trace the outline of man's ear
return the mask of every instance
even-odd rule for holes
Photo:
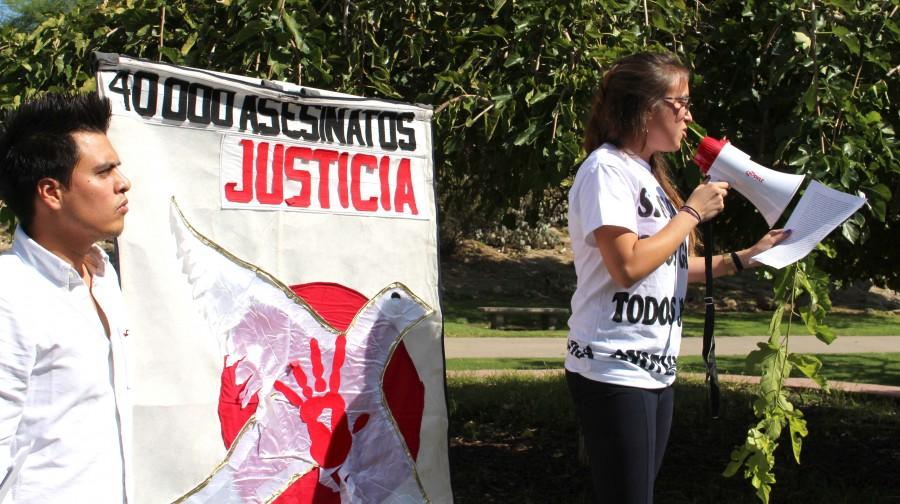
[[[54,210],[59,210],[62,206],[64,188],[61,182],[52,178],[46,177],[38,181],[36,189],[36,205],[43,205],[49,209]]]

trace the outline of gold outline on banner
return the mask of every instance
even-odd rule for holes
[[[381,373],[379,386],[381,398],[382,406],[387,413],[393,427],[396,435],[408,458],[413,474],[422,496],[426,503],[431,503],[431,499],[427,495],[418,473],[416,460],[412,455],[392,411],[388,405],[383,386],[384,379],[388,365],[394,354],[397,347],[404,337],[410,331],[422,321],[432,315],[434,312],[433,308],[423,302],[406,288],[403,284],[396,283],[391,285],[403,290],[414,300],[422,305],[427,310],[421,317],[410,324],[400,333],[391,346],[387,359]],[[390,286],[380,293],[376,298],[391,290]]]
[[[379,385],[381,400],[381,406],[386,412],[397,438],[410,464],[413,476],[425,502],[431,503],[417,470],[417,464],[409,449],[385,396],[383,386],[387,367],[399,344],[410,331],[425,319],[434,314],[435,310],[402,283],[394,282],[386,286],[377,294],[368,300],[356,313],[345,331],[339,331],[326,321],[307,303],[282,282],[266,271],[239,258],[195,229],[187,220],[173,195],[170,202],[186,228],[205,245],[215,250],[237,265],[253,272],[261,279],[276,288],[281,290],[285,295],[310,313],[313,318],[333,334],[346,334],[355,328],[362,313],[368,310],[382,297],[392,290],[401,290],[413,301],[424,309],[424,314],[406,326],[395,338],[390,348],[379,378]],[[223,460],[218,464],[206,478],[185,494],[174,501],[173,504],[182,503],[206,487],[212,479],[228,462],[235,448],[242,438],[256,423],[255,413],[249,418],[233,441]],[[313,462],[311,470],[293,475],[283,488],[270,496],[265,502],[269,504],[279,497],[297,480],[320,466]],[[278,392],[272,392],[269,397],[274,397]]]
[[[294,293],[288,286],[279,280],[273,275],[253,264],[239,258],[220,245],[199,232],[188,222],[174,196],[171,196],[171,202],[172,206],[177,212],[182,222],[189,231],[199,240],[207,246],[215,250],[238,266],[253,272],[262,280],[280,290],[290,299],[304,308],[323,326],[330,332],[334,334],[340,334],[340,331],[335,328],[324,319],[301,298]]]
[[[318,464],[313,464],[313,468],[306,472],[302,473],[298,473],[291,477],[284,486],[284,487],[274,493],[266,500],[264,504],[270,504],[279,498],[286,490],[292,486],[295,482],[311,472],[315,469],[322,469]]]
[[[387,367],[395,352],[398,345],[409,332],[421,322],[435,313],[434,309],[409,290],[403,283],[395,282],[384,288],[367,302],[356,314],[344,334],[349,333],[355,326],[360,315],[388,292],[392,290],[402,290],[415,302],[425,309],[424,314],[406,326],[396,337],[390,348],[379,378],[379,386],[381,405],[391,423],[394,430],[394,434],[402,447],[412,470],[413,476],[424,500],[427,504],[432,502],[425,490],[417,471],[417,464],[408,447],[392,411],[388,405],[384,392],[383,383]]]
[[[177,499],[171,504],[178,504],[182,503],[206,487],[211,481],[214,476],[228,463],[229,459],[242,437],[257,423],[255,413],[247,421],[234,439],[231,446],[223,459],[206,478],[185,494]],[[264,503],[269,504],[282,494],[296,481],[321,466],[311,461],[311,468],[307,471],[295,474],[289,479],[286,485],[268,498]],[[270,396],[271,398],[277,393],[273,392]]]

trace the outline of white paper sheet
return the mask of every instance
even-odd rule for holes
[[[815,246],[863,205],[866,198],[834,190],[814,180],[807,188],[784,228],[792,231],[790,236],[774,247],[753,257],[754,260],[779,269],[803,258],[811,252]]]

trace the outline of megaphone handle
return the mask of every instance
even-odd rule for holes
[[[713,293],[713,282],[712,259],[714,243],[713,221],[705,221],[702,226],[704,244],[706,289],[706,295],[704,299],[705,307],[705,317],[702,354],[707,369],[706,378],[708,385],[709,410],[712,418],[718,418],[720,403],[720,389],[718,381],[715,351],[714,329],[715,323],[715,309]]]

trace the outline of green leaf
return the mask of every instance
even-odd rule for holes
[[[787,300],[789,293],[787,289],[788,286],[793,279],[797,269],[797,264],[793,264],[780,270],[775,281],[774,290],[774,295],[776,302]]]
[[[526,129],[519,134],[513,142],[515,146],[519,146],[524,145],[531,142],[536,134],[537,128],[537,121],[532,121]]]
[[[842,224],[841,231],[843,236],[851,243],[855,243],[858,241],[860,233],[860,229],[858,225],[854,222],[852,220],[848,220]]]
[[[850,31],[845,27],[840,25],[836,25],[832,27],[832,32],[835,36],[840,37],[846,36],[846,35],[850,33]]]
[[[501,26],[497,25],[488,25],[480,28],[477,32],[480,35],[497,37],[501,38],[505,37],[507,33],[505,29]]]
[[[815,336],[821,341],[827,344],[831,344],[837,337],[836,333],[829,327],[824,325],[818,325],[815,331]]]
[[[792,451],[797,464],[800,464],[800,457],[802,446],[802,438],[808,436],[808,431],[806,421],[802,418],[802,414],[799,410],[794,413],[796,414],[788,415],[788,423],[792,446]]]
[[[830,5],[834,7],[837,7],[841,10],[846,14],[854,14],[856,11],[856,6],[854,0],[823,0],[824,5]]]
[[[771,402],[778,396],[782,387],[783,379],[789,375],[791,364],[786,357],[787,350],[785,346],[778,346],[774,351],[765,356],[761,361],[761,368],[762,374],[759,386],[759,393],[761,397]]]
[[[186,56],[194,45],[198,37],[198,32],[193,32],[188,38],[183,45],[181,49],[181,55]]]
[[[800,309],[800,317],[803,321],[809,334],[816,334],[816,330],[819,326],[819,321],[815,315],[812,311],[811,307],[807,306]]]
[[[535,104],[547,98],[551,94],[546,92],[542,91],[532,95],[529,93],[526,97],[526,103],[530,106]]]
[[[503,64],[504,68],[509,68],[517,65],[524,61],[524,57],[518,53],[512,52],[508,57]]]
[[[787,356],[794,368],[801,372],[804,376],[811,379],[822,388],[827,390],[827,383],[824,377],[819,373],[822,367],[822,361],[813,355],[792,353]]]
[[[868,124],[879,122],[882,120],[881,114],[876,111],[869,111],[864,117],[865,122]]]
[[[757,349],[750,352],[745,359],[745,369],[754,369],[760,366],[765,359],[777,353],[777,346],[770,345],[762,342],[757,342]]]
[[[687,126],[691,133],[695,134],[697,137],[697,139],[701,139],[705,136],[707,136],[707,130],[696,122],[690,122]]]
[[[812,82],[803,95],[802,100],[804,107],[807,112],[814,112],[816,107],[816,92],[815,81]]]
[[[491,18],[496,18],[501,9],[503,8],[506,3],[507,0],[494,0],[493,3],[492,9]]]
[[[304,53],[310,50],[300,33],[300,31],[293,16],[286,11],[283,11],[282,20],[290,33],[298,50]]]
[[[159,51],[168,61],[176,64],[181,62],[181,53],[175,49],[171,47],[160,47]]]
[[[811,40],[809,36],[805,33],[800,31],[793,32],[794,37],[794,41],[804,50],[808,50],[811,45]]]
[[[858,179],[858,175],[857,171],[852,169],[846,165],[842,167],[840,180],[841,184],[844,188],[848,189],[856,185]]]
[[[734,449],[731,453],[729,462],[722,474],[726,477],[730,477],[737,473],[746,460],[754,451],[751,445],[745,442],[745,444],[739,447]]]
[[[96,80],[92,79],[86,79],[78,90],[79,93],[87,93],[96,92]]]
[[[866,187],[865,189],[869,192],[873,193],[882,199],[886,201],[891,200],[892,194],[890,188],[884,184],[880,183],[873,186]]]
[[[867,203],[871,209],[878,221],[884,223],[887,215],[887,203],[883,200],[868,200]]]
[[[259,37],[260,33],[264,33],[268,25],[261,20],[255,19],[246,23],[229,41],[232,46],[238,47],[246,41],[253,37]]]
[[[11,235],[14,233],[16,225],[16,219],[14,215],[11,210],[7,207],[3,201],[0,201],[0,230],[1,230]]]
[[[40,53],[43,48],[50,40],[49,38],[45,39],[38,38],[35,42],[35,43],[34,47],[32,51],[32,55],[36,55]]]
[[[775,345],[781,336],[781,325],[785,308],[784,304],[779,304],[774,311],[769,324],[769,345]]]
[[[857,35],[852,32],[844,26],[836,25],[832,28],[832,32],[845,45],[852,54],[858,55],[860,51],[859,43],[857,39]]]

